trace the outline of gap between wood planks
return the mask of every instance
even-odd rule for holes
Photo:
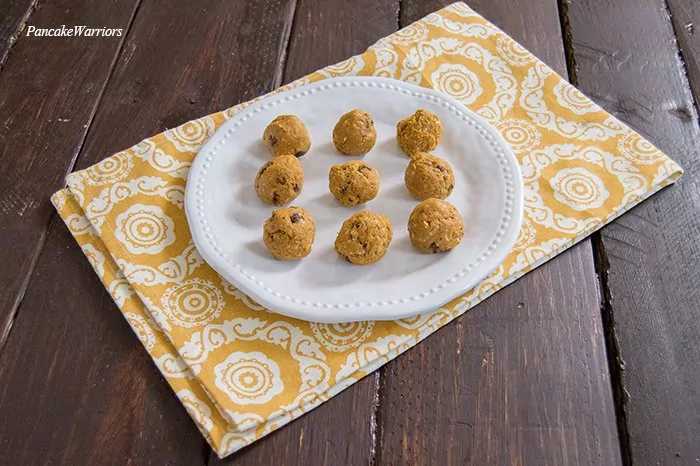
[[[288,10],[285,15],[284,28],[281,36],[278,57],[273,79],[272,90],[279,88],[282,84],[287,63],[287,59],[291,38],[294,31],[295,18],[297,9],[298,0],[292,0]],[[203,452],[203,464],[207,466],[213,461],[219,458],[207,442]]]
[[[629,395],[626,388],[625,373],[625,363],[621,356],[615,316],[608,276],[610,267],[607,250],[604,243],[601,232],[597,231],[591,235],[595,266],[601,293],[601,312],[603,329],[605,333],[606,350],[614,400],[623,466],[632,466],[632,445],[629,430]],[[663,3],[673,30],[676,51],[679,62],[680,71],[697,116],[700,109],[697,95],[692,81],[700,76],[700,69],[693,55],[686,33],[692,35],[693,22],[685,24],[682,19],[683,7],[677,0],[664,0]],[[564,46],[570,83],[578,85],[576,63],[568,14],[568,0],[558,0]],[[684,116],[689,119],[693,116],[688,112]]]
[[[281,86],[283,79],[286,66],[288,51],[291,38],[293,33],[297,6],[297,0],[292,0],[284,22],[284,29],[282,34],[281,43],[279,48],[278,63],[273,79],[273,90]]]
[[[372,402],[372,412],[370,429],[371,437],[370,465],[375,466],[381,458],[383,426],[382,410],[380,408],[384,390],[384,366],[383,366],[372,374],[375,380],[375,387],[374,396]]]
[[[370,466],[375,466],[381,462],[383,430],[383,421],[381,405],[384,393],[386,365],[383,365],[371,375],[375,378],[375,389],[372,404],[370,432],[371,436]],[[403,4],[403,0],[399,0],[397,4],[396,20],[397,24],[397,31],[408,25],[402,24],[401,15]]]
[[[30,259],[30,271],[26,276],[22,284],[13,304],[12,310],[6,322],[0,322],[0,353],[4,347],[6,341],[13,324],[15,316],[23,299],[37,261],[38,253]],[[0,50],[0,73],[13,47],[20,35],[29,19],[36,8],[38,0],[32,0],[17,25],[14,31],[7,39],[7,43],[3,45],[5,50]],[[39,245],[43,244],[47,232],[44,229],[44,234],[40,239]],[[49,224],[47,222],[47,230]]]
[[[676,41],[677,54],[681,65],[681,70],[688,85],[696,113],[700,113],[700,109],[698,100],[700,96],[697,95],[695,90],[700,88],[700,82],[693,82],[700,78],[700,67],[692,53],[691,47],[688,42],[686,34],[692,35],[695,26],[692,22],[686,23],[681,20],[683,15],[681,13],[682,6],[677,3],[677,0],[664,0],[666,11],[670,19]]]
[[[273,80],[275,89],[286,81],[290,81],[312,71],[316,68],[320,68],[322,64],[315,64],[309,69],[298,69],[293,62],[287,62],[289,56],[298,23],[297,14],[303,14],[298,11],[298,0],[295,0],[293,6],[288,13],[284,24],[283,41],[280,52],[278,63]],[[381,369],[366,376],[366,381],[372,384],[369,403],[369,418],[366,427],[369,432],[369,440],[368,463],[373,465],[378,463],[378,458],[381,453],[382,425],[381,408],[383,381]],[[402,2],[398,0],[396,4],[396,26],[389,33],[401,28]],[[219,460],[214,452],[210,450],[206,465],[218,464]],[[234,455],[245,455],[244,450]],[[356,50],[351,54],[363,52],[364,50]],[[372,37],[373,42],[381,37]],[[255,448],[251,444],[248,448]],[[265,438],[260,440],[264,442]]]
[[[610,305],[611,297],[607,279],[609,264],[606,251],[599,230],[590,235],[601,302],[600,307],[605,343],[605,347],[615,410],[617,428],[622,461],[624,466],[631,466],[631,447],[629,434],[627,426],[627,398],[623,382],[624,362],[621,357],[617,337],[615,331],[615,322],[612,305]],[[568,0],[558,0],[558,5],[568,77],[571,84],[578,86],[577,72],[571,28],[568,13]]]
[[[32,14],[36,8],[39,0],[31,0],[31,2],[28,6],[27,9],[18,23],[15,30],[7,39],[7,43],[4,45],[5,49],[0,52],[0,72],[1,72],[8,57],[12,49]]]
[[[0,322],[0,352],[4,349],[13,325],[17,317],[25,295],[34,273],[36,265],[43,249],[49,232],[51,223],[57,212],[53,211],[47,218],[46,225],[37,243],[33,255],[29,258],[30,264],[26,277],[19,290],[15,302],[12,307],[5,322]],[[66,176],[72,172],[92,126],[93,121],[103,97],[108,84],[114,73],[118,61],[143,0],[138,0],[132,12],[127,25],[126,32],[123,36],[112,59],[107,76],[103,83],[93,104],[86,125],[87,127],[72,156],[64,176]],[[34,2],[22,24],[18,33],[29,18],[30,14],[35,8],[37,2]],[[5,58],[10,55],[8,50]],[[0,63],[0,72],[1,66],[5,63]]]

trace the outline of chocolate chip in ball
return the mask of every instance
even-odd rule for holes
[[[261,168],[258,176],[262,175],[272,164],[272,162],[266,162]]]

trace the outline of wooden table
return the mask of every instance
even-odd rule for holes
[[[700,132],[697,109],[700,87],[700,4],[699,0],[470,0],[469,4],[511,35],[608,110],[653,141],[687,170],[684,178],[585,241],[501,291],[413,349],[307,415],[224,461],[239,464],[338,464],[700,465],[700,246]],[[199,0],[191,3],[156,0],[6,0],[0,4],[0,279],[0,463],[10,465],[51,464],[219,464],[216,458],[152,363],[50,205],[48,196],[63,185],[64,177],[150,135],[251,98],[323,66],[362,51],[374,41],[439,8],[443,2],[410,0]],[[124,29],[121,38],[26,37],[26,26],[58,27],[63,24]]]

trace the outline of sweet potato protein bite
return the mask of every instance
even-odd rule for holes
[[[379,261],[385,254],[392,239],[393,231],[389,219],[385,216],[368,211],[361,211],[353,215],[344,222],[335,241],[335,248],[338,254],[354,265],[367,265]]]
[[[372,149],[377,139],[377,135],[373,120],[369,114],[361,110],[353,110],[341,116],[333,131],[333,142],[338,151],[346,155],[364,155]]]
[[[421,201],[431,198],[445,199],[450,195],[454,187],[455,181],[452,167],[445,160],[424,152],[418,152],[411,159],[406,169],[404,179],[407,189],[414,198]]]
[[[378,171],[368,164],[362,161],[351,161],[341,165],[336,165],[331,167],[329,174],[329,190],[342,206],[352,206],[365,203],[375,198],[378,193],[380,179]]]
[[[415,248],[424,253],[437,253],[451,250],[460,243],[464,235],[464,225],[463,220],[457,209],[447,201],[432,198],[422,202],[415,207],[408,220],[408,230],[411,241]]]
[[[263,229],[263,240],[270,253],[278,260],[293,260],[303,258],[310,253],[315,237],[315,224],[310,214],[303,207],[291,207],[274,210],[270,218],[265,221]]]
[[[442,130],[441,122],[437,116],[427,110],[419,109],[414,114],[407,118],[400,121],[397,125],[397,140],[401,148],[407,155],[412,156],[418,152],[429,152],[435,149],[440,141]]]
[[[296,198],[300,193],[303,187],[304,181],[304,173],[302,165],[297,158],[292,155],[279,155],[262,165],[257,174],[255,180],[255,190],[261,200],[272,205],[279,206],[287,204]]]
[[[306,154],[309,150],[311,145],[311,141],[306,127],[300,119],[293,115],[278,115],[266,128],[263,135],[264,143],[275,156],[284,155],[292,155],[296,157],[300,157]]]

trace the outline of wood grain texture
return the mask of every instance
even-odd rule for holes
[[[278,64],[286,47],[288,26],[294,4],[294,0],[269,0],[258,2],[230,2],[223,0],[210,0],[184,3],[176,9],[167,0],[145,0],[140,9],[97,114],[76,165],[78,169],[87,167],[116,152],[137,143],[142,139],[202,116],[224,109],[272,90],[279,77]]]
[[[50,215],[54,212],[48,197],[64,184],[64,177],[70,169],[84,139],[124,38],[44,37],[23,36],[15,45],[11,56],[0,74],[0,159],[3,175],[0,179],[0,244],[12,246],[0,248],[0,262],[6,265],[0,269],[0,349],[4,343],[44,238]],[[101,2],[98,8],[88,0],[58,0],[40,7],[32,17],[32,24],[38,27],[55,27],[64,24],[102,25],[123,28],[126,34],[139,0],[112,0]]]
[[[602,328],[597,312],[599,308],[593,265],[589,258],[590,246],[584,242],[527,275],[482,303],[386,367],[380,400],[381,435],[380,464],[557,465],[614,465],[620,463],[612,401],[605,371],[607,367]]]
[[[609,319],[612,323],[618,349],[623,411],[627,427],[626,454],[632,465],[695,465],[700,458],[700,392],[700,346],[696,343],[700,329],[700,294],[696,283],[700,280],[700,183],[700,132],[693,100],[674,39],[674,31],[663,0],[617,0],[608,2],[578,0],[569,4],[568,13],[579,87],[601,105],[621,118],[677,161],[686,173],[676,185],[657,194],[602,230],[600,252],[603,278],[607,286]],[[669,5],[689,7],[692,2],[669,1]],[[688,53],[694,49],[687,40],[684,55],[689,64]],[[689,12],[698,12],[697,8],[685,9]]]
[[[258,441],[241,452],[228,459],[220,460],[212,453],[209,464],[250,464],[327,465],[356,465],[369,464],[374,454],[374,433],[373,426],[379,375],[375,373],[358,382],[339,395],[269,436]],[[362,52],[375,41],[397,30],[398,0],[363,0],[356,2],[317,0],[298,0],[284,73],[284,81],[289,82],[323,67]]]
[[[614,410],[607,371],[605,345],[600,312],[600,301],[590,241],[586,240],[493,296],[384,368],[380,391],[378,464],[474,464],[549,465],[620,464],[620,457]],[[556,1],[484,2],[469,2],[470,6],[501,27],[561,74],[566,72]],[[402,11],[402,25],[436,9],[437,5],[407,0]]]
[[[0,3],[0,18],[3,18],[0,22],[0,70],[1,70],[10,50],[21,33],[26,23],[34,9],[38,0],[6,0]]]
[[[1,452],[11,464],[58,463],[71,464],[204,464],[210,449],[153,364],[88,265],[66,228],[54,219],[44,250],[0,358],[0,387]],[[217,0],[177,3],[143,0],[78,159],[78,167],[85,167],[156,132],[269,91],[275,84],[278,60],[286,45],[292,1],[236,2]],[[52,156],[68,165],[72,156],[57,150]],[[39,140],[42,145],[50,141],[50,134]],[[42,124],[43,114],[31,113]],[[35,170],[30,179],[42,180]],[[65,66],[76,66],[72,60],[66,60]],[[23,109],[14,107],[10,115]],[[65,93],[64,99],[77,98]]]
[[[374,414],[374,402],[378,388],[378,374],[374,373],[366,377],[341,393],[288,425],[263,438],[228,458],[221,460],[211,451],[208,465],[230,464],[235,465],[269,465],[282,464],[286,466],[357,465],[365,465],[370,463],[373,452],[373,437],[372,418]]]
[[[398,29],[399,0],[361,0],[350,2],[343,0],[298,0],[287,62],[285,67],[284,80],[288,82],[324,67],[363,52],[373,43]]]
[[[690,82],[695,102],[700,101],[700,2],[693,0],[666,0],[667,7],[671,17],[676,35],[685,64],[686,71]]]
[[[55,216],[46,248],[39,261],[17,323],[0,358],[0,465],[61,464],[204,464],[205,441],[152,362],[59,218]]]

